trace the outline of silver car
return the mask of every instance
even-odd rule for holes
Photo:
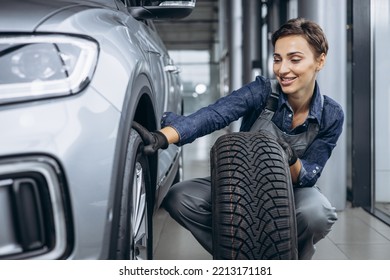
[[[152,257],[152,217],[173,182],[179,178],[181,151],[175,144],[155,155],[146,157],[142,152],[143,141],[132,127],[133,120],[152,131],[160,128],[160,118],[164,111],[182,112],[181,94],[182,88],[177,69],[154,28],[152,18],[185,18],[192,10],[196,1],[88,0],[1,0],[0,17],[0,252],[0,259],[148,259]]]

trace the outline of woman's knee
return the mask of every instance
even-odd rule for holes
[[[208,182],[207,178],[201,178],[192,180],[180,182],[172,186],[165,198],[162,206],[172,215],[178,214],[190,217],[204,212],[207,213],[211,211],[211,188]]]
[[[163,201],[162,205],[165,210],[172,214],[173,212],[180,211],[178,207],[181,207],[181,203],[180,203],[183,199],[185,195],[184,194],[183,188],[179,186],[182,183],[177,183],[171,187]]]
[[[296,209],[297,221],[298,223],[302,223],[306,226],[306,230],[312,232],[315,237],[314,239],[317,241],[322,238],[326,236],[330,231],[333,225],[337,219],[337,214],[335,208],[327,205],[319,204],[312,204]]]

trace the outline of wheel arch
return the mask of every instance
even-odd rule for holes
[[[127,146],[132,128],[132,122],[136,121],[151,131],[157,129],[157,124],[155,108],[152,97],[153,95],[153,88],[147,75],[141,72],[129,85],[128,92],[123,103],[123,107],[121,113],[121,119],[119,125],[118,134],[114,159],[111,183],[110,188],[110,195],[107,209],[108,209],[105,235],[103,244],[105,244],[100,255],[102,259],[113,259],[116,248],[115,246],[119,220],[120,204],[122,191],[120,186],[125,166],[125,158]],[[151,185],[151,203],[154,203],[156,189],[158,161],[157,155],[149,156],[149,162]]]
[[[132,120],[137,122],[146,128],[150,131],[155,131],[157,128],[156,120],[156,116],[153,104],[149,95],[147,94],[142,94],[139,101],[138,105],[135,111],[135,114]],[[156,190],[157,179],[158,165],[158,157],[157,153],[149,157],[150,178],[151,180],[152,202],[154,205],[154,201]]]

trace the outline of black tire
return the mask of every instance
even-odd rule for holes
[[[211,164],[213,228],[213,259],[297,259],[298,255],[295,211],[291,177],[284,151],[272,136],[265,132],[241,132],[223,135],[219,138],[211,149]]]
[[[179,160],[179,164],[178,169],[175,175],[175,177],[172,184],[173,185],[175,184],[183,181],[184,174],[183,167],[183,161],[184,163],[183,154],[183,150],[180,151]]]
[[[153,245],[152,238],[152,207],[150,202],[151,198],[150,191],[150,176],[148,163],[148,159],[142,153],[143,143],[138,133],[132,128],[130,136],[123,179],[123,184],[120,209],[120,213],[118,233],[116,259],[129,260],[137,260],[152,259],[152,249]]]

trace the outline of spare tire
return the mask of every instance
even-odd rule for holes
[[[217,139],[211,150],[212,213],[213,225],[213,259],[298,259],[295,209],[291,177],[285,153],[273,136],[266,132],[243,132],[226,134]]]

